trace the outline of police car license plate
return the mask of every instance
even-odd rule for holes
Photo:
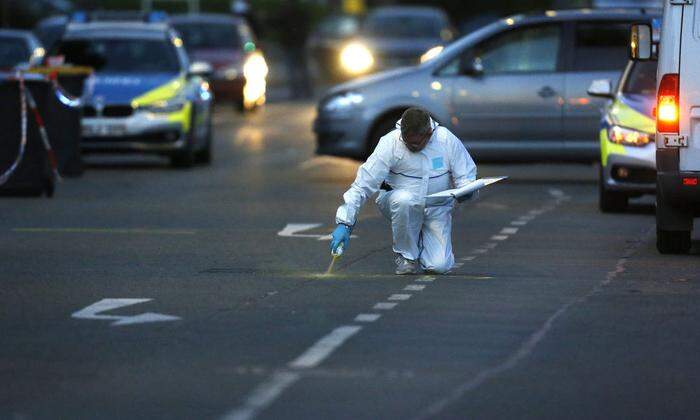
[[[126,127],[124,124],[114,123],[101,123],[99,124],[87,125],[82,128],[82,132],[83,136],[88,137],[109,137],[122,136],[126,134]]]
[[[664,136],[664,143],[666,147],[688,147],[688,140],[687,136]]]

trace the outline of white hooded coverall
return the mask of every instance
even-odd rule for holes
[[[476,165],[460,140],[446,128],[440,126],[432,119],[433,134],[424,149],[415,153],[408,150],[401,138],[399,121],[396,129],[381,138],[374,152],[359,169],[355,180],[348,191],[343,195],[344,203],[337,209],[336,222],[354,226],[360,209],[366,200],[377,192],[384,181],[391,187],[391,191],[380,191],[376,202],[382,214],[392,222],[393,251],[410,260],[419,260],[425,270],[441,273],[449,271],[454,263],[451,241],[451,225],[454,199],[426,200],[427,195],[453,188],[458,188],[476,179]]]

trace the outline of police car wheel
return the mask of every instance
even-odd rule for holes
[[[208,121],[207,132],[205,139],[205,143],[204,147],[200,150],[196,152],[195,158],[198,163],[206,164],[210,164],[212,160],[212,132],[211,121]]]
[[[627,194],[621,192],[608,190],[605,186],[601,167],[601,173],[599,177],[599,207],[602,212],[607,213],[616,213],[623,212],[627,209],[629,198]]]

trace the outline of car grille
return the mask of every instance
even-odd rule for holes
[[[127,117],[133,115],[133,108],[129,105],[110,105],[104,107],[103,111],[101,116],[108,117]],[[83,116],[88,117],[97,117],[97,112],[94,106],[88,105],[83,108]]]

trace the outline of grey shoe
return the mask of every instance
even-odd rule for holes
[[[419,265],[416,261],[407,259],[400,255],[397,255],[396,260],[396,269],[395,274],[399,275],[414,274],[419,273]]]

